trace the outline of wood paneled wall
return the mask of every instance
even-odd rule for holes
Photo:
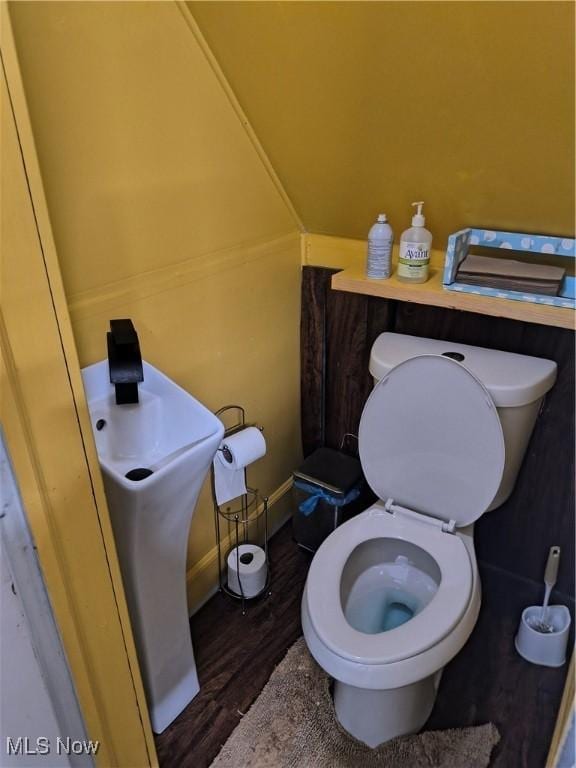
[[[331,276],[338,270],[316,267],[303,267],[301,333],[301,404],[303,449],[305,457],[322,444],[338,449],[346,433],[357,434],[363,406],[372,388],[372,381],[368,370],[370,351],[374,339],[384,330],[391,330],[395,303],[369,297],[332,291],[330,287]]]
[[[335,270],[304,266],[302,284],[301,364],[302,390],[302,432],[305,456],[322,444],[337,448],[345,432],[357,433],[361,412],[372,385],[368,367],[370,348],[377,335],[385,330],[471,344],[552,359],[558,363],[558,380],[546,399],[542,414],[538,420],[513,495],[499,509],[482,517],[476,527],[476,550],[479,561],[534,581],[541,581],[549,546],[557,543],[563,548],[557,590],[574,597],[574,335],[572,331],[446,309],[391,301],[330,290],[330,279]]]

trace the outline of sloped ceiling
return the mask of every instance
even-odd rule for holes
[[[569,2],[192,2],[188,4],[308,231],[363,239],[377,212],[387,211],[398,236],[409,223],[411,201],[424,200],[436,247],[444,248],[448,233],[467,225],[568,235],[574,231],[574,4]]]

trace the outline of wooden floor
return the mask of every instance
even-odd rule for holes
[[[172,725],[156,741],[161,768],[207,768],[242,716],[248,709],[291,644],[301,635],[300,616],[300,598],[311,557],[293,543],[288,524],[271,541],[272,595],[250,604],[246,615],[242,616],[239,606],[220,594],[211,599],[192,619],[192,634],[201,686],[200,693]],[[540,600],[539,586],[490,567],[482,568],[483,598],[480,618],[467,645],[445,670],[436,704],[426,728],[437,729],[494,721],[503,738],[493,754],[493,768],[543,768],[561,697],[566,669],[548,669],[528,664],[516,654],[512,643],[521,608]],[[557,602],[568,602],[558,595]]]

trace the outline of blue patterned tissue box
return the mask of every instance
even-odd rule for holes
[[[550,254],[571,259],[576,258],[575,239],[551,236],[506,232],[473,228],[469,228],[449,235],[443,278],[444,289],[548,305],[576,309],[575,280],[574,276],[566,276],[562,282],[559,296],[550,296],[471,285],[456,281],[456,274],[459,265],[467,255],[470,246],[480,246],[513,250],[518,253],[513,255],[517,259],[520,252]]]

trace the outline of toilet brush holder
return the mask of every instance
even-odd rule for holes
[[[539,631],[532,626],[540,621],[542,614],[542,606],[529,606],[523,610],[517,634],[515,640],[515,645],[517,652],[529,662],[539,665],[551,667],[560,667],[566,662],[566,651],[571,620],[570,612],[566,606],[560,605],[548,606],[546,613],[546,621],[553,630],[549,632]]]

